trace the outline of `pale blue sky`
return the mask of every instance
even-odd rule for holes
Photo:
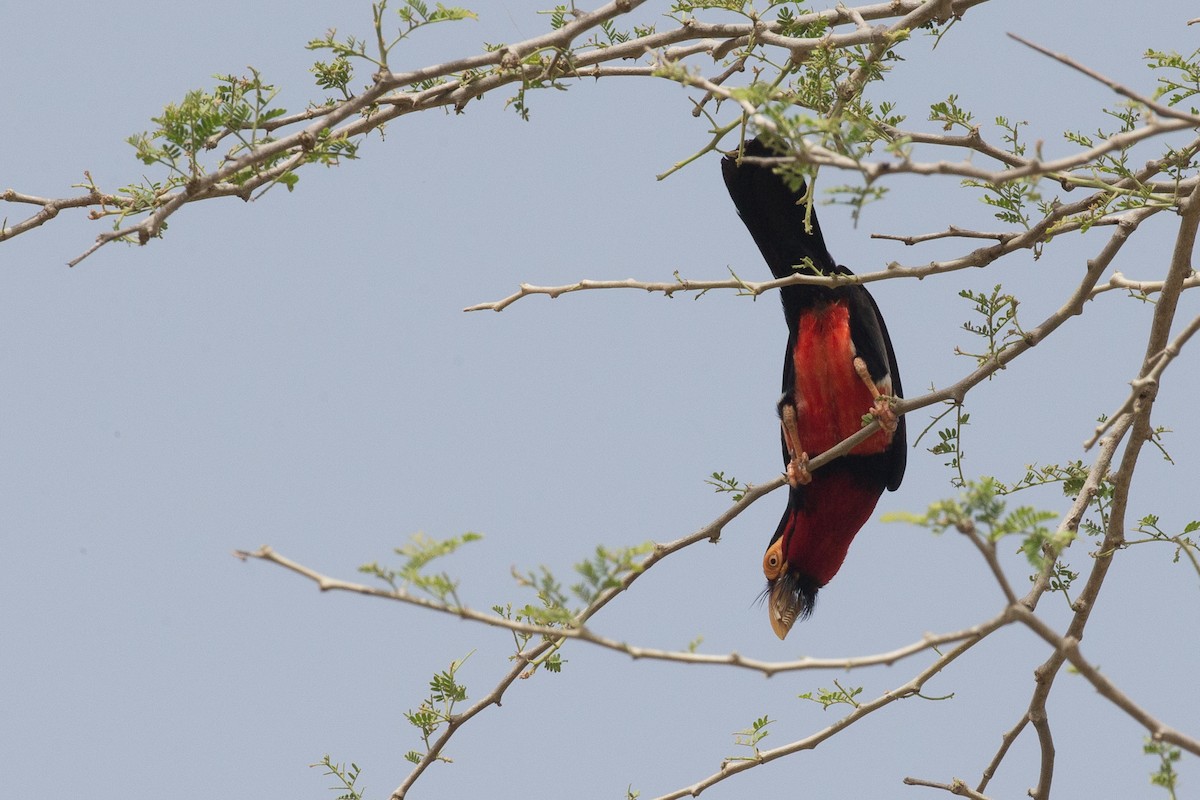
[[[208,201],[178,213],[164,239],[141,249],[112,244],[73,270],[65,267],[104,228],[74,211],[0,248],[0,742],[9,792],[99,798],[325,797],[328,780],[306,766],[326,754],[361,765],[370,797],[387,797],[408,771],[401,755],[419,742],[401,714],[420,703],[430,676],[473,650],[461,677],[477,698],[507,670],[511,636],[394,603],[319,593],[301,578],[229,554],[265,543],[312,567],[347,579],[419,530],[439,538],[476,530],[486,538],[445,562],[472,607],[527,600],[509,570],[546,564],[562,577],[596,546],[672,540],[709,522],[729,503],[702,482],[715,469],[758,483],[780,472],[775,404],[785,332],[777,301],[712,293],[697,301],[626,292],[525,299],[502,313],[463,314],[462,307],[509,294],[519,282],[566,283],[582,278],[768,277],[709,157],[660,184],[653,176],[708,140],[683,91],[669,82],[614,80],[529,96],[533,120],[525,124],[494,95],[456,115],[406,116],[363,145],[360,162],[304,172],[295,193],[276,189],[259,202]],[[141,179],[143,167],[125,142],[170,100],[255,65],[294,111],[316,96],[304,43],[330,28],[367,34],[369,3],[244,4],[220,0],[198,7],[147,2],[24,4],[0,28],[4,104],[0,190],[67,196],[86,169],[107,190]],[[845,679],[874,695],[911,678],[918,662],[854,674],[794,673],[770,679],[726,669],[643,663],[585,646],[567,646],[562,675],[538,674],[464,728],[412,797],[622,797],[627,784],[651,798],[705,777],[736,751],[731,734],[765,713],[777,721],[764,745],[781,746],[836,719],[795,695]],[[702,649],[771,659],[869,654],[977,622],[999,611],[1003,599],[967,541],[871,521],[813,616],[780,644],[755,600],[763,584],[760,558],[785,502],[776,492],[738,518],[718,545],[693,547],[660,566],[593,622],[597,631],[644,646],[678,648],[703,635]],[[1139,11],[1101,11],[1095,3],[998,2],[974,10],[938,46],[913,41],[888,85],[917,127],[930,104],[953,92],[979,115],[1027,120],[1049,155],[1065,152],[1061,129],[1098,127],[1109,92],[1005,37],[1009,30],[1073,55],[1132,87],[1151,89],[1143,49],[1195,49],[1194,5],[1166,0]],[[1046,647],[1015,628],[972,651],[927,689],[952,701],[897,703],[824,745],[713,788],[705,796],[923,796],[903,776],[974,781],[1027,704]],[[968,399],[967,472],[1018,478],[1025,463],[1076,460],[1097,416],[1118,407],[1140,362],[1150,308],[1110,294]],[[1195,735],[1198,578],[1165,547],[1123,552],[1088,631],[1084,652],[1151,712]],[[875,286],[910,395],[958,380],[972,365],[952,355],[968,310],[957,290],[1003,284],[1022,299],[1022,320],[1034,324],[1059,305],[1107,233],[1099,232],[981,272]],[[1152,796],[1141,730],[1073,674],[1062,674],[1051,701],[1060,797]],[[894,201],[869,208],[857,230],[841,207],[820,209],[831,253],[856,271],[927,262],[965,249],[945,242],[911,249],[869,233],[929,233],[951,224],[999,229],[986,208],[949,179],[892,181]],[[1156,511],[1170,530],[1200,516],[1192,487],[1200,460],[1194,423],[1195,351],[1169,370],[1154,418],[1172,429],[1173,469],[1147,451],[1133,515]],[[479,21],[432,27],[395,66],[422,66],[542,32],[537,2],[481,3]],[[917,510],[951,492],[946,468],[922,446],[910,453],[907,480],[878,510]],[[1133,278],[1160,278],[1172,245],[1173,218],[1151,219],[1113,266]],[[1026,732],[988,793],[1018,797],[1036,782],[1035,741]],[[1064,625],[1061,599],[1045,598],[1049,622]],[[1077,543],[1068,560],[1086,568],[1088,543]],[[1053,491],[1026,501],[1065,510]],[[1005,555],[1015,581],[1025,581],[1019,557]],[[1184,781],[1197,781],[1195,759],[1183,760]],[[1200,312],[1189,296],[1179,318]]]

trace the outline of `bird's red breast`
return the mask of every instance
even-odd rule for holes
[[[795,373],[794,401],[801,444],[812,457],[832,447],[861,428],[863,415],[872,405],[873,397],[852,366],[856,354],[850,331],[849,309],[843,299],[807,310],[798,317],[795,344],[792,355]],[[890,445],[891,435],[881,430],[850,451],[862,455],[882,452]],[[878,386],[882,394],[891,394],[890,380],[886,379]]]

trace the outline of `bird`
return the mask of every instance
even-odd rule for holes
[[[861,283],[849,282],[833,286],[793,284],[779,289],[789,337],[783,367],[782,396],[777,405],[786,478],[789,487],[787,507],[762,559],[771,629],[782,641],[796,622],[812,614],[819,590],[837,574],[857,533],[869,519],[884,489],[894,491],[900,486],[906,467],[905,419],[894,412],[889,399],[902,397],[901,381],[891,340],[876,301]],[[768,165],[741,160],[776,155],[758,138],[747,140],[740,150],[725,154],[721,164],[724,181],[739,215],[776,279],[796,274],[854,276],[849,268],[836,263],[829,254],[814,209],[810,212],[806,229],[805,183],[797,178],[787,180]],[[880,422],[880,429],[843,456],[809,472],[808,461],[860,430],[867,412]]]

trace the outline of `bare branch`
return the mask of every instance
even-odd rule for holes
[[[945,784],[912,777],[906,777],[903,782],[907,785],[941,789],[955,795],[971,798],[971,800],[989,800],[987,796],[978,791],[972,789],[962,780],[955,778],[949,784]]]
[[[946,231],[926,234],[903,236],[899,235],[872,233],[869,238],[876,239],[898,241],[910,246],[925,242],[947,238],[960,238],[993,239],[1002,244],[1018,235],[1012,232],[1000,233],[994,233],[982,232],[964,229],[951,225]]]
[[[1000,747],[990,763],[984,770],[975,791],[982,793],[985,789],[1006,756],[1011,746],[1016,740],[1029,722],[1029,715],[1027,710],[1012,728],[1003,734]]]
[[[1161,351],[1159,355],[1153,359],[1153,365],[1147,373],[1131,382],[1132,392],[1118,409],[1096,428],[1094,435],[1083,445],[1088,450],[1117,420],[1131,413],[1138,398],[1157,391],[1161,376],[1170,362],[1179,355],[1182,348],[1196,331],[1200,328],[1200,315],[1190,322],[1174,341]]]
[[[1120,289],[1124,289],[1139,295],[1149,295],[1162,291],[1163,281],[1135,281],[1127,279],[1121,272],[1114,272],[1107,282],[1095,288],[1091,294],[1093,298],[1105,292]],[[1188,289],[1200,286],[1200,275],[1193,270],[1191,275],[1184,280],[1181,289]]]
[[[1116,93],[1145,106],[1161,116],[1178,120],[1187,123],[1189,127],[1200,126],[1200,116],[1186,112],[1158,103],[1152,99],[1130,89],[1081,64],[1068,56],[1048,49],[1012,33],[1008,33],[1010,38],[1067,66],[1106,86]]]
[[[1015,594],[997,558],[995,542],[984,537],[973,528],[961,531],[981,554],[997,582],[1008,604],[1017,603]]]
[[[710,787],[742,772],[804,750],[812,750],[826,740],[872,713],[898,700],[919,694],[926,682],[992,632],[1010,620],[1007,612],[993,619],[994,626],[987,630],[978,638],[965,641],[941,657],[906,683],[894,690],[888,691],[873,700],[859,704],[849,713],[831,725],[807,737],[777,748],[759,751],[753,760],[725,761],[717,772],[689,786],[661,796],[656,800],[676,800],[687,796],[695,797]]]
[[[1061,204],[1043,219],[1025,231],[1012,234],[978,234],[972,238],[999,238],[996,245],[977,249],[961,257],[945,261],[934,261],[922,266],[906,267],[893,262],[884,270],[848,277],[838,275],[821,277],[801,274],[762,282],[746,281],[736,276],[727,280],[691,280],[678,277],[672,282],[648,282],[631,278],[611,281],[585,280],[558,286],[539,286],[522,283],[516,293],[497,301],[486,302],[466,307],[463,311],[502,310],[523,297],[540,294],[555,298],[561,295],[579,291],[615,289],[633,289],[671,296],[678,292],[703,292],[716,289],[733,289],[754,296],[779,288],[794,285],[839,286],[851,281],[864,284],[901,277],[922,278],[972,268],[981,268],[1012,252],[1029,248],[1043,241],[1052,229],[1057,233],[1064,233],[1078,228],[1082,223],[1064,221],[1087,210],[1104,195],[1102,191],[1071,204]],[[1108,225],[1124,226],[1135,218],[1138,223],[1163,209],[1151,206],[1144,206],[1106,219]],[[1142,174],[1161,169],[1162,163],[1152,162]],[[757,162],[782,163],[790,159],[751,159]],[[1192,144],[1200,149],[1200,139]],[[1090,287],[1088,298],[1095,293]]]
[[[803,161],[807,163],[860,172],[869,184],[886,175],[903,174],[957,176],[997,186],[1032,177],[1049,177],[1068,187],[1120,186],[1124,181],[1103,181],[1092,175],[1077,175],[1069,171],[1093,162],[1102,155],[1127,148],[1140,141],[1175,131],[1193,129],[1197,124],[1178,120],[1154,120],[1139,128],[1113,134],[1098,144],[1068,156],[1045,162],[1035,158],[1024,158],[980,145],[971,148],[999,157],[1009,167],[998,170],[977,166],[970,160],[925,162],[902,158],[886,161],[863,161],[814,144],[805,150]],[[932,134],[921,135],[899,129],[891,129],[895,137],[923,143],[954,144],[967,141],[967,137],[949,137]],[[1170,202],[1170,197],[1164,197],[1161,202]]]
[[[57,216],[61,210],[71,208],[81,208],[95,205],[120,207],[128,203],[128,199],[106,194],[93,190],[84,195],[71,198],[51,199],[23,194],[10,189],[0,193],[0,200],[8,202],[42,206],[40,211],[16,224],[8,227],[0,226],[0,242],[4,241],[38,227]]]
[[[1069,635],[1061,637],[1041,619],[1018,606],[1015,610],[1016,617],[1055,649],[1057,655],[1069,663],[1107,699],[1146,728],[1153,740],[1169,743],[1196,755],[1200,755],[1200,741],[1164,724],[1135,703],[1092,665],[1080,652],[1078,638]]]

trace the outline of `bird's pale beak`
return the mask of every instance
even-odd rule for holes
[[[787,580],[776,580],[770,589],[767,605],[769,614],[770,623],[774,632],[781,640],[785,639],[791,628],[800,614],[801,608],[801,601],[799,596],[787,586]]]

